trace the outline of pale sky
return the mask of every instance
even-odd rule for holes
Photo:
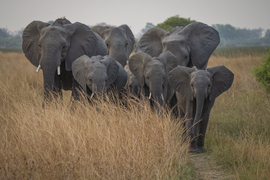
[[[181,17],[188,18],[211,25],[214,24],[230,24],[235,27],[253,29],[257,28],[270,29],[270,0],[161,0],[102,0],[0,0],[0,28],[6,28],[12,31],[16,31],[25,27],[34,20],[39,20],[45,22],[59,18],[64,16],[73,23],[76,22],[80,22],[89,25],[95,25],[98,23],[104,22],[111,25],[117,25],[127,24],[133,32],[135,36],[144,28],[147,22],[153,23],[155,25],[164,21],[169,17],[177,15]]]

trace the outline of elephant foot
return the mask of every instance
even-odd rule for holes
[[[206,151],[207,150],[203,147],[198,147],[197,152],[198,153],[205,153]]]
[[[195,148],[189,148],[189,151],[187,152],[192,153],[197,153],[197,150],[199,149]]]
[[[205,148],[204,147],[201,147],[197,148],[190,148],[188,152],[191,153],[202,153],[206,152]]]

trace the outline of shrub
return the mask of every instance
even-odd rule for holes
[[[253,68],[253,73],[259,83],[265,88],[268,93],[270,92],[270,50],[261,60],[261,64],[258,66]]]

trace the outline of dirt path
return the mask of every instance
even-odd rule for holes
[[[233,179],[233,175],[230,174],[226,172],[219,166],[216,163],[207,153],[202,153],[204,154],[199,153],[201,154],[191,154],[190,153],[189,158],[194,165],[196,170],[196,175],[198,180],[228,180]]]

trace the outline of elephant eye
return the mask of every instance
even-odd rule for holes
[[[125,46],[126,46],[127,48],[128,44],[127,42]]]
[[[109,45],[110,44],[106,43],[106,46],[109,47]]]
[[[210,84],[208,84],[208,88],[210,88]]]
[[[66,46],[64,44],[63,49],[66,49]]]
[[[41,44],[37,45],[41,48]]]
[[[149,79],[149,77],[146,78]]]
[[[185,56],[185,60],[187,57],[188,56]]]

